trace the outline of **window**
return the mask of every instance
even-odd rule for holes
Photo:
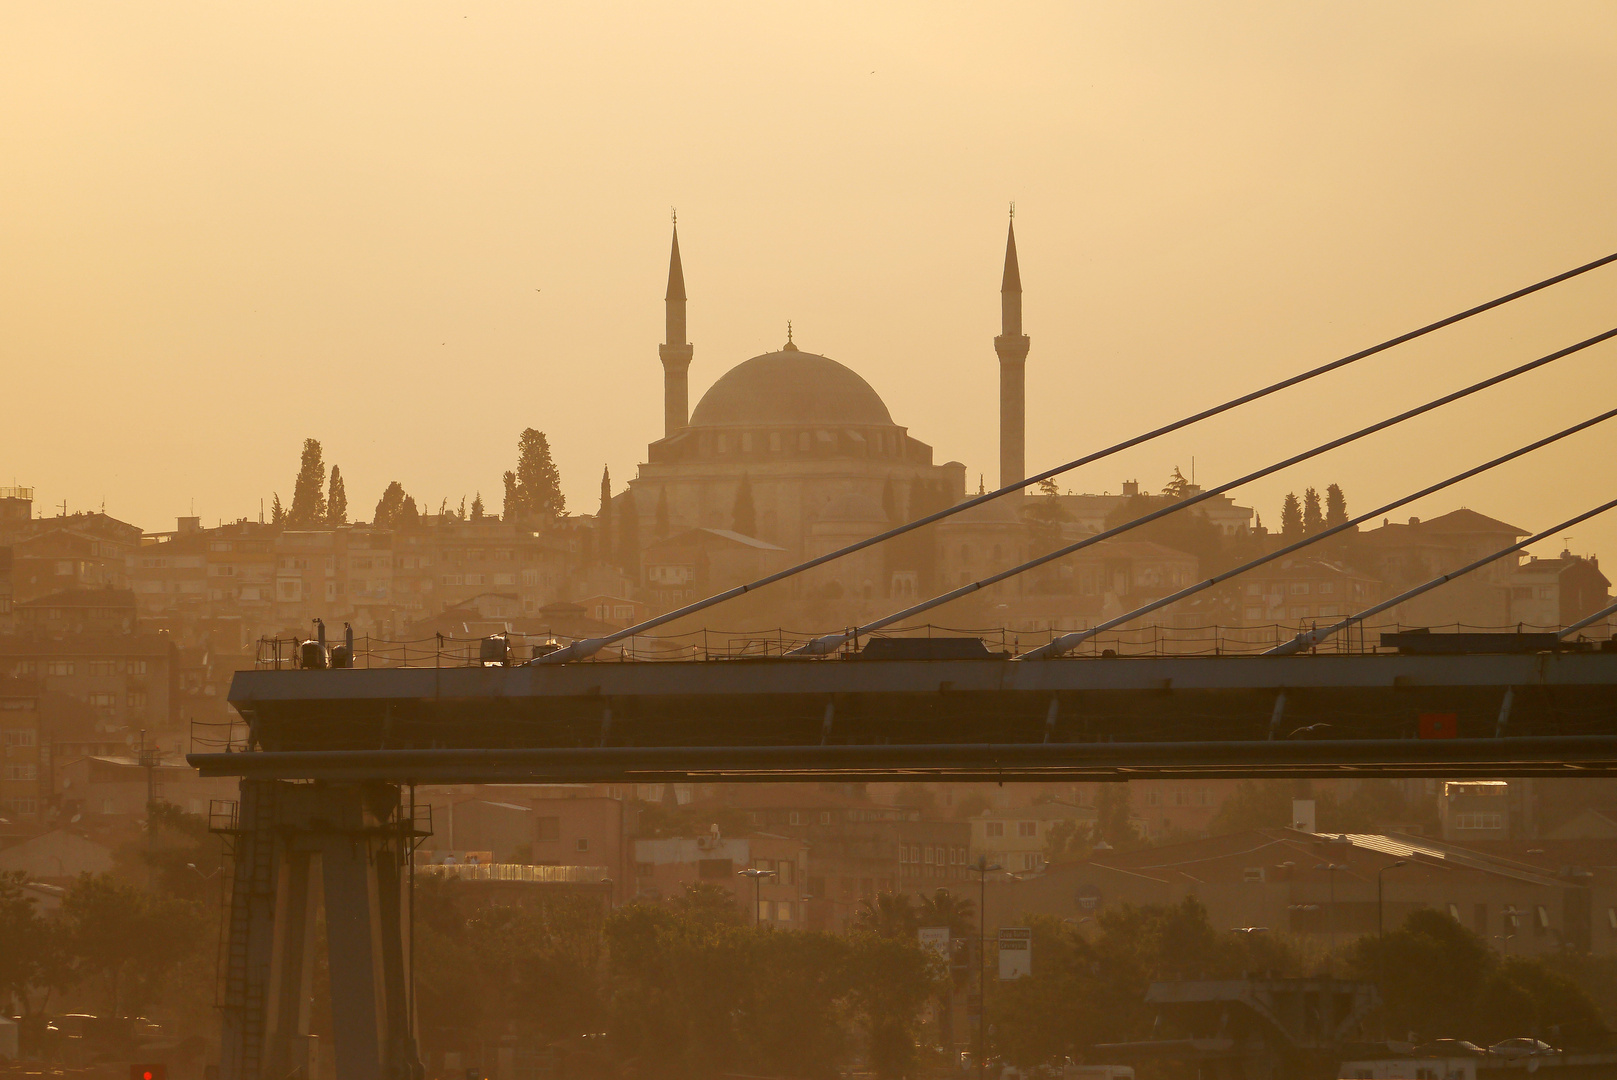
[[[32,729],[11,729],[4,732],[4,746],[9,747],[30,747],[36,745],[37,733]]]
[[[635,867],[636,876],[642,878],[648,878],[654,876],[654,864],[647,862],[636,862]]]
[[[559,840],[559,831],[560,819],[556,816],[543,816],[536,819],[536,840],[542,842]]]
[[[1266,872],[1264,867],[1259,866],[1257,867],[1245,867],[1243,870],[1243,881],[1249,883],[1263,883],[1266,879]]]
[[[93,659],[88,662],[88,674],[94,676],[104,676],[117,674],[118,664],[116,660],[103,660]]]
[[[114,693],[106,692],[90,693],[87,699],[89,704],[93,707],[100,708],[111,708],[115,707],[116,697]]]
[[[791,811],[788,815],[788,824],[795,826],[801,824],[801,817],[799,811]]]
[[[37,779],[37,765],[33,763],[25,763],[23,764],[9,764],[5,766],[5,780],[29,781]]]
[[[1148,806],[1158,806],[1162,805],[1162,793],[1158,790],[1148,790],[1145,794],[1144,803]]]
[[[578,838],[575,842],[575,850],[579,852],[587,852],[589,849],[589,840],[586,838]]]
[[[1617,932],[1617,907],[1612,907],[1608,909],[1608,923],[1612,931]]]
[[[127,673],[133,675],[143,675],[147,674],[148,668],[148,663],[145,659],[127,661],[126,666]]]
[[[832,815],[830,811],[821,811],[819,815],[819,823],[822,825],[830,825],[832,821]]]
[[[72,660],[52,660],[46,662],[45,671],[46,676],[66,677],[73,676],[76,672],[76,666]]]
[[[1459,830],[1496,830],[1504,828],[1504,814],[1497,812],[1465,812],[1456,815],[1455,827]]]
[[[147,693],[143,690],[136,690],[127,692],[126,699],[126,705],[130,708],[144,708],[147,703]]]
[[[1018,824],[1018,836],[1023,838],[1036,837],[1037,833],[1037,821],[1020,821]]]
[[[1033,853],[1024,853],[1021,858],[1022,865],[1021,869],[1025,871],[1036,870],[1040,868],[1040,855]]]
[[[1539,904],[1536,908],[1536,914],[1539,929],[1544,930],[1549,928],[1550,924],[1549,917],[1546,906]]]
[[[780,860],[777,865],[777,873],[776,882],[783,885],[795,885],[795,878],[796,862],[789,860]]]
[[[1002,837],[1004,834],[1004,827],[1003,822],[991,821],[985,823],[985,835],[988,837]]]
[[[760,920],[772,920],[773,916],[774,903],[773,901],[761,899],[757,901],[757,915]]]

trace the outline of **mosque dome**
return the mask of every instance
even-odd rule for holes
[[[875,390],[853,370],[825,356],[804,352],[789,344],[786,349],[753,357],[730,370],[709,388],[690,415],[690,427],[739,426],[806,426],[845,427],[893,426],[889,410]]]
[[[850,491],[831,500],[816,516],[819,522],[846,522],[888,524],[888,516],[879,501],[866,494]]]

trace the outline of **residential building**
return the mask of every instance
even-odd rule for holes
[[[65,820],[77,815],[104,822],[110,818],[137,818],[145,815],[149,799],[172,803],[189,814],[207,815],[211,801],[237,799],[239,787],[231,778],[202,777],[181,759],[153,760],[149,767],[135,756],[95,756],[64,763],[58,768],[61,808]]]
[[[786,566],[789,562],[786,550],[772,543],[725,529],[703,527],[684,530],[666,539],[654,541],[644,549],[642,556],[646,594],[652,608],[659,611],[675,608],[699,598],[752,580]]]
[[[1327,946],[1400,925],[1415,910],[1432,910],[1448,914],[1503,954],[1547,954],[1567,948],[1604,955],[1617,954],[1617,859],[1617,844],[1607,841],[1534,841],[1531,845],[1465,845],[1396,834],[1330,837],[1288,829],[1262,829],[1135,850],[1098,852],[1088,862],[1051,866],[1042,874],[1021,876],[993,875],[987,880],[987,927],[1018,925],[1026,914],[1046,914],[1081,923],[1121,904],[1175,904],[1192,895],[1205,907],[1215,928],[1257,928],[1307,935]]]
[[[1052,829],[1059,825],[1064,829],[1082,829],[1087,832],[1096,819],[1095,809],[1051,801],[1013,808],[990,808],[970,819],[969,863],[982,859],[1012,873],[1036,872],[1045,868]]]
[[[1512,783],[1501,780],[1445,781],[1438,810],[1444,841],[1467,842],[1511,839],[1515,835],[1516,815],[1519,799]]]
[[[715,826],[709,834],[692,837],[636,839],[633,843],[635,898],[642,900],[663,900],[680,897],[688,887],[706,882],[730,891],[749,920],[785,929],[806,928],[809,899],[805,893],[809,846],[801,840],[757,832],[743,837],[723,837]],[[756,880],[744,871],[757,870]]]
[[[172,729],[178,725],[177,656],[172,640],[165,634],[85,634],[58,638],[18,635],[0,637],[0,674],[39,680],[43,690],[68,697],[90,707],[96,716],[95,729],[102,733],[152,729]]]
[[[1570,625],[1606,607],[1609,603],[1610,581],[1601,573],[1597,558],[1576,556],[1564,549],[1556,558],[1532,557],[1512,568],[1505,578],[1509,591],[1509,622],[1527,627],[1558,628]],[[1587,628],[1581,633],[1588,637],[1608,637],[1611,631],[1608,621]]]
[[[41,820],[46,808],[45,796],[48,790],[48,756],[42,758],[45,739],[42,731],[40,701],[41,691],[38,679],[22,679],[0,676],[0,815],[9,818],[15,824],[29,826]]]

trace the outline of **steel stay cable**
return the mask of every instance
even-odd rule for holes
[[[1616,252],[1592,261],[1363,349],[1073,460],[838,549],[604,636],[576,641],[529,663],[553,664],[586,658],[608,645],[648,631],[906,533],[1150,441],[1380,353],[1617,261]]]
[[[1617,409],[1613,409],[1438,482],[1260,557],[1209,578],[1088,629],[1063,635],[1021,657],[1030,660],[1060,655],[1085,641],[1263,565],[1271,562],[1403,506],[1617,416]]]
[[[1217,496],[1238,487],[1476,393],[1617,336],[1617,327],[1519,366],[1245,475],[1120,525],[942,594],[844,633],[826,635],[787,655],[823,655],[854,638],[924,612],[1133,529]]]
[[[1267,651],[1263,655],[1290,655],[1312,646],[1345,628],[1460,577],[1507,555],[1552,536],[1563,530],[1617,506],[1616,498],[1455,570],[1430,580],[1406,592],[1356,613],[1329,627],[1300,633],[1292,640]]]

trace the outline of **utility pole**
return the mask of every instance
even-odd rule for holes
[[[146,742],[146,730],[141,728],[138,765],[146,771],[146,819],[147,845],[149,849],[153,844],[154,825],[153,818],[153,809],[155,801],[155,789],[154,772],[159,761],[158,748],[155,743],[148,749]]]
[[[988,862],[986,855],[980,855],[972,869],[980,874],[979,926],[978,1007],[977,1071],[979,1080],[984,1080],[986,1073],[986,998],[987,974],[986,947],[986,877],[988,873],[999,871],[1001,867]]]

